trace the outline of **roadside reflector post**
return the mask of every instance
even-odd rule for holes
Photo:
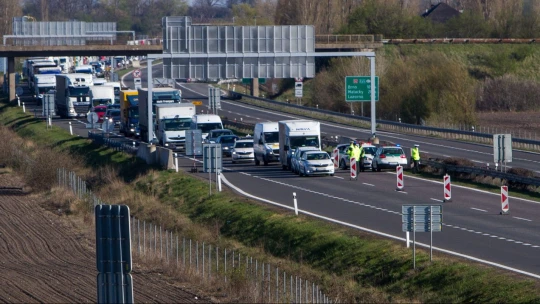
[[[69,122],[70,135],[73,135],[72,124],[73,123]]]
[[[17,96],[18,104],[19,108],[21,105],[20,98],[21,97]]]
[[[451,200],[451,179],[449,175],[447,173],[444,177],[444,197],[443,202],[450,202]]]
[[[410,248],[410,235],[409,231],[406,231],[406,248]]]
[[[27,112],[25,110],[25,105],[23,101],[22,105],[23,111],[23,113]]]
[[[296,192],[293,192],[293,198],[295,213],[297,217],[298,215],[298,208],[297,203]]]
[[[352,157],[351,159],[350,157],[350,180],[356,180],[357,178],[357,169],[356,171],[357,165],[356,158]]]
[[[174,160],[176,173],[178,173],[178,157],[177,153],[174,153]]]
[[[501,206],[502,210],[500,213],[501,215],[505,215],[509,214],[509,203],[508,190],[508,186],[501,186]]]
[[[221,182],[221,170],[218,170],[217,177],[218,187],[218,191],[220,192],[222,191]]]
[[[404,187],[403,174],[403,167],[401,166],[397,166],[396,169],[396,179],[397,183],[396,187],[396,191],[402,191]]]

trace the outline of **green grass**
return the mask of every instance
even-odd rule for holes
[[[143,175],[148,167],[129,156],[94,145],[88,140],[71,136],[67,132],[55,127],[46,131],[45,124],[16,108],[3,104],[0,108],[0,123],[9,126],[20,135],[38,145],[54,146],[60,151],[67,151],[85,157],[84,166],[94,168],[111,164],[124,168],[130,168],[142,176],[134,183],[125,185],[159,202],[164,207],[171,208],[189,217],[196,223],[219,230],[219,236],[234,240],[244,246],[243,252],[251,252],[261,248],[273,257],[293,261],[279,266],[289,273],[298,273],[308,267],[316,275],[315,279],[326,289],[340,295],[340,300],[345,302],[540,302],[540,291],[537,287],[537,281],[478,264],[464,261],[435,252],[434,262],[429,263],[429,253],[423,250],[417,251],[417,269],[412,271],[412,254],[403,244],[304,216],[294,216],[291,212],[256,203],[228,192],[208,195],[208,183],[184,173],[175,173],[171,171],[160,171],[153,175]],[[144,205],[133,209],[134,215],[144,219]],[[121,170],[120,175],[127,180]]]

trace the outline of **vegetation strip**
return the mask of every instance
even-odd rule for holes
[[[411,253],[401,244],[302,216],[296,217],[288,212],[261,205],[228,193],[223,193],[207,196],[207,183],[187,174],[164,171],[148,173],[152,169],[130,156],[94,145],[89,140],[70,136],[68,132],[55,128],[47,131],[44,123],[4,103],[0,108],[0,123],[7,126],[32,143],[32,155],[47,147],[57,151],[67,150],[83,160],[84,167],[77,170],[86,171],[87,180],[93,180],[94,190],[116,202],[129,204],[134,215],[141,219],[153,220],[161,219],[169,230],[184,230],[186,225],[181,216],[186,215],[193,221],[209,228],[214,234],[194,230],[190,232],[215,240],[225,236],[246,246],[243,250],[255,252],[261,249],[272,255],[268,259],[289,259],[296,264],[280,260],[301,272],[317,275],[320,282],[340,302],[404,302],[539,302],[540,296],[536,281],[468,262],[462,262],[452,257],[436,255],[433,263],[429,263],[429,255],[421,251],[417,255],[417,271],[412,270]],[[137,195],[143,195],[147,200],[130,200],[119,196],[120,189],[133,190],[127,182],[133,181]],[[104,168],[112,164],[113,168],[107,175]]]

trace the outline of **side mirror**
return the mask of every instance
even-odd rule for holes
[[[284,151],[289,151],[289,146],[287,145],[284,146]]]

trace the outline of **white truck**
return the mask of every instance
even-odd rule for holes
[[[164,104],[181,103],[181,95],[180,90],[172,88],[153,88],[152,107],[153,113],[148,113],[148,88],[138,88],[139,116],[139,124],[141,136],[142,140],[147,141],[148,139],[148,132],[154,131],[154,127],[155,123],[152,117],[152,125],[148,126],[148,121],[149,115],[155,116],[155,109],[157,104]]]
[[[55,105],[57,114],[64,118],[81,117],[86,116],[89,111],[91,104],[91,97],[90,88],[93,84],[91,74],[56,74],[56,82]]]
[[[39,74],[34,76],[34,82],[33,80],[34,86],[33,85],[34,94],[34,98],[37,103],[37,105],[41,105],[42,102],[43,94],[45,94],[50,90],[54,90],[56,86],[56,76],[53,74]]]
[[[297,147],[310,146],[315,147],[320,149],[321,145],[320,126],[320,122],[316,121],[302,120],[286,120],[279,122],[279,138],[280,160],[283,169],[287,170],[291,168],[291,157]]]
[[[177,150],[185,147],[185,132],[190,129],[190,127],[192,116],[196,114],[196,108],[194,104],[190,103],[174,103],[172,104],[158,104],[155,106],[156,110],[156,136],[160,145],[170,149]]]
[[[270,162],[278,162],[280,154],[279,151],[279,129],[278,122],[262,122],[256,124],[254,128],[253,142],[255,165],[259,166],[262,161],[266,166]]]
[[[110,86],[106,86],[101,85],[101,86],[90,86],[92,101],[92,106],[102,105],[113,104],[115,103],[115,95],[114,88]]]

